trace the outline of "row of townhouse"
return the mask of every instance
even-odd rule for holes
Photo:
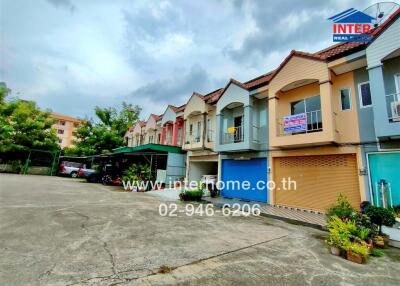
[[[354,206],[358,207],[361,201],[368,200],[381,205],[380,189],[383,185],[389,192],[387,200],[391,203],[400,205],[400,9],[372,33],[372,41],[368,43],[341,43],[315,53],[292,51],[277,69],[244,83],[231,79],[225,87],[204,95],[194,92],[185,105],[178,107],[170,105],[161,116],[151,115],[146,122],[140,121],[125,135],[129,146],[152,143],[179,146],[186,151],[186,179],[199,180],[204,174],[217,174],[220,181],[249,181],[253,187],[260,181],[273,180],[277,185],[272,192],[265,186],[245,190],[236,188],[222,190],[222,196],[265,202],[276,205],[324,211],[334,202],[340,193],[344,193]],[[290,123],[296,115],[305,123],[301,132],[292,131]],[[287,190],[281,182],[286,177],[296,182],[296,190]]]

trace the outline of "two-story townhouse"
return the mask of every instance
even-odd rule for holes
[[[194,92],[186,104],[184,115],[185,129],[182,149],[187,151],[186,177],[189,182],[194,181],[199,181],[203,175],[218,175],[218,154],[215,150],[215,114],[216,106],[211,103],[214,98],[219,96],[222,90],[223,89],[218,89],[208,94],[204,95]]]
[[[360,128],[361,136],[365,137],[369,142],[364,149],[366,165],[368,169],[369,181],[370,200],[375,204],[382,206],[384,202],[388,205],[400,205],[400,181],[399,177],[400,155],[400,8],[380,26],[372,34],[372,40],[366,48],[366,58],[367,62],[366,69],[358,72],[358,96],[360,108],[360,114],[369,114],[362,119],[367,128]],[[386,189],[386,198],[382,198],[381,188]],[[378,144],[373,144],[374,140]]]
[[[347,197],[354,207],[358,208],[360,203],[368,198],[367,193],[360,135],[359,131],[359,119],[357,109],[355,77],[355,70],[365,64],[365,59],[361,56],[365,47],[365,43],[343,43],[331,47],[314,54],[292,51],[275,72],[269,84],[269,119],[271,123],[269,132],[271,152],[269,154],[271,165],[271,176],[276,184],[276,188],[271,194],[271,202],[276,205],[321,211],[325,211],[336,199],[341,192]],[[283,183],[283,179],[290,179],[296,183],[288,190],[289,185]]]
[[[161,144],[166,145],[178,146],[182,146],[183,139],[184,133],[184,121],[183,117],[185,108],[185,105],[177,107],[169,104],[162,116],[161,121]]]
[[[135,147],[144,144],[145,129],[146,123],[145,121],[139,120],[133,127],[129,128],[124,137],[128,147]]]
[[[145,126],[145,133],[143,143],[146,144],[160,144],[161,142],[161,117],[160,115],[150,114]]]
[[[217,127],[216,144],[215,150],[220,153],[219,162],[219,181],[221,182],[222,196],[227,197],[259,201],[264,202],[268,202],[268,193],[266,185],[268,178],[268,164],[267,159],[268,137],[268,124],[267,120],[268,108],[268,94],[264,87],[270,80],[272,73],[266,74],[244,83],[231,79],[224,88],[216,104],[216,123]],[[249,189],[247,183],[251,185]]]

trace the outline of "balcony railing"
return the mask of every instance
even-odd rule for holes
[[[244,141],[244,137],[243,126],[237,126],[239,127],[234,127],[234,132],[230,133],[224,133],[223,139],[222,142],[224,144],[237,143],[242,142]]]
[[[386,96],[386,101],[388,113],[388,116],[389,122],[400,122],[400,93],[395,93],[387,95]]]
[[[290,132],[285,133],[284,130],[285,126],[284,125],[284,117],[278,119],[278,128],[279,126],[278,132],[278,136],[292,135],[310,133],[323,131],[322,125],[322,121],[321,110],[316,110],[314,111],[306,112],[307,122],[306,130],[296,131],[289,133]]]

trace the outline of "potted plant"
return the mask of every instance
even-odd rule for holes
[[[366,210],[366,214],[370,219],[372,223],[378,226],[379,235],[375,237],[374,242],[376,246],[381,247],[387,245],[389,241],[389,237],[386,235],[382,233],[382,225],[390,227],[394,225],[396,222],[396,216],[394,210],[381,207],[377,207],[370,205]],[[382,243],[383,240],[383,245]]]
[[[365,244],[361,244],[356,242],[353,242],[346,245],[347,255],[347,260],[357,263],[361,264],[366,263],[369,254],[369,250],[367,246]]]
[[[344,249],[346,245],[350,244],[350,240],[353,236],[352,233],[356,232],[356,227],[353,221],[344,221],[335,215],[329,219],[327,226],[329,233],[326,243],[330,246],[330,252],[334,255],[340,256],[345,253]]]

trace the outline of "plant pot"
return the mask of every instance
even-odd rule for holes
[[[367,246],[370,251],[372,250],[374,245],[372,239],[367,239],[365,242]]]
[[[383,237],[384,247],[388,247],[389,245],[389,243],[390,239],[388,235],[384,234],[381,236]]]
[[[335,255],[336,256],[340,256],[341,254],[341,250],[340,248],[335,246],[331,246],[330,249],[331,254]]]
[[[351,251],[347,251],[347,260],[348,260],[355,263],[362,264],[366,262],[366,260],[362,255],[355,253],[354,253]]]

